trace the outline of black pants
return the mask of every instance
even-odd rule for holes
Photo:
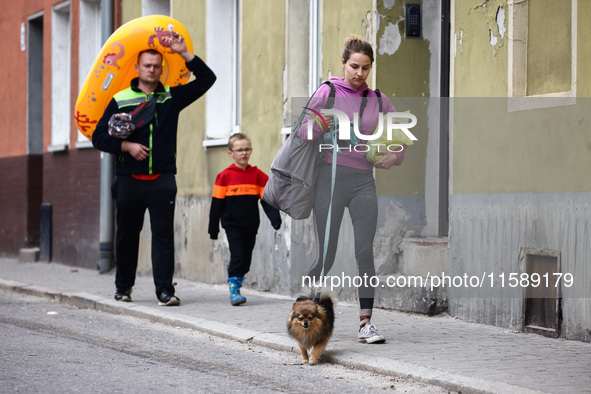
[[[225,228],[226,235],[228,240],[231,257],[228,269],[228,277],[244,277],[246,273],[248,273],[251,265],[252,255],[256,240],[257,229],[229,228]]]
[[[162,174],[155,180],[151,181],[137,180],[130,176],[116,176],[112,184],[112,196],[116,202],[117,219],[116,250],[116,263],[117,267],[115,283],[117,289],[125,290],[131,288],[134,284],[138,261],[138,254],[140,235],[143,225],[146,208],[149,212],[152,237],[152,268],[156,294],[158,297],[164,291],[174,294],[172,283],[174,271],[174,213],[177,188],[174,174]]]

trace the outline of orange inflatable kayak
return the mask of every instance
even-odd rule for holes
[[[170,43],[164,42],[163,37],[170,37],[173,30],[183,36],[188,50],[192,53],[193,49],[192,41],[185,27],[179,22],[169,16],[157,15],[151,15],[135,19],[123,25],[114,32],[103,46],[94,63],[79,94],[74,111],[77,128],[90,140],[98,122],[114,94],[129,87],[131,80],[137,76],[135,69],[138,54],[142,51],[149,49],[155,49],[163,55],[163,72],[160,80],[165,85],[175,86],[187,83],[191,73],[186,67],[184,59],[170,49]]]

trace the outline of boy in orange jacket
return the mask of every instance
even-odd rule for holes
[[[213,189],[208,232],[213,240],[218,238],[220,221],[226,233],[231,256],[228,268],[228,280],[231,304],[235,306],[246,302],[246,298],[239,293],[245,274],[249,271],[258,228],[260,223],[258,204],[259,200],[273,227],[277,230],[281,225],[281,219],[279,211],[261,199],[268,177],[265,173],[254,166],[248,165],[252,149],[250,138],[242,133],[236,133],[229,138],[228,147],[228,155],[234,159],[234,163],[217,175]]]

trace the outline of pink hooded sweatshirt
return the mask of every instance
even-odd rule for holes
[[[362,134],[372,135],[378,123],[379,102],[375,91],[370,89],[365,82],[360,88],[355,89],[339,77],[331,77],[330,81],[335,85],[335,99],[333,108],[345,112],[351,121],[353,121],[355,112],[359,114],[364,91],[368,89],[367,103],[363,112],[359,129]],[[344,166],[365,170],[373,170],[373,165],[365,159],[364,151],[360,149],[342,149],[337,156],[337,164]],[[307,107],[319,113],[325,108],[330,91],[330,85],[323,84],[316,92]],[[380,93],[382,98],[382,113],[397,112],[385,95]],[[309,115],[305,116],[300,129],[300,136],[302,140],[307,141]],[[327,131],[324,127],[320,128],[315,119],[310,119],[313,124],[313,141]],[[333,163],[333,150],[327,148],[322,150],[327,156],[326,163]],[[395,165],[400,165],[404,159],[405,149],[401,152],[395,152],[398,158]],[[371,141],[360,140],[361,144],[371,144]],[[354,136],[353,129],[350,136]],[[314,111],[305,111],[310,114]]]

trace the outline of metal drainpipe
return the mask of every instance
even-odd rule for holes
[[[113,157],[111,153],[101,152],[100,200],[100,224],[99,247],[99,259],[97,267],[101,274],[109,271],[114,267],[113,238],[114,229],[113,218],[114,214],[113,201],[111,197],[111,184],[113,176]],[[113,0],[101,0],[102,42],[106,42],[113,31]]]
[[[440,117],[440,141],[439,184],[439,209],[438,232],[439,237],[449,237],[449,129],[450,89],[450,43],[451,27],[450,23],[451,7],[450,0],[443,0],[441,3],[441,66]]]

